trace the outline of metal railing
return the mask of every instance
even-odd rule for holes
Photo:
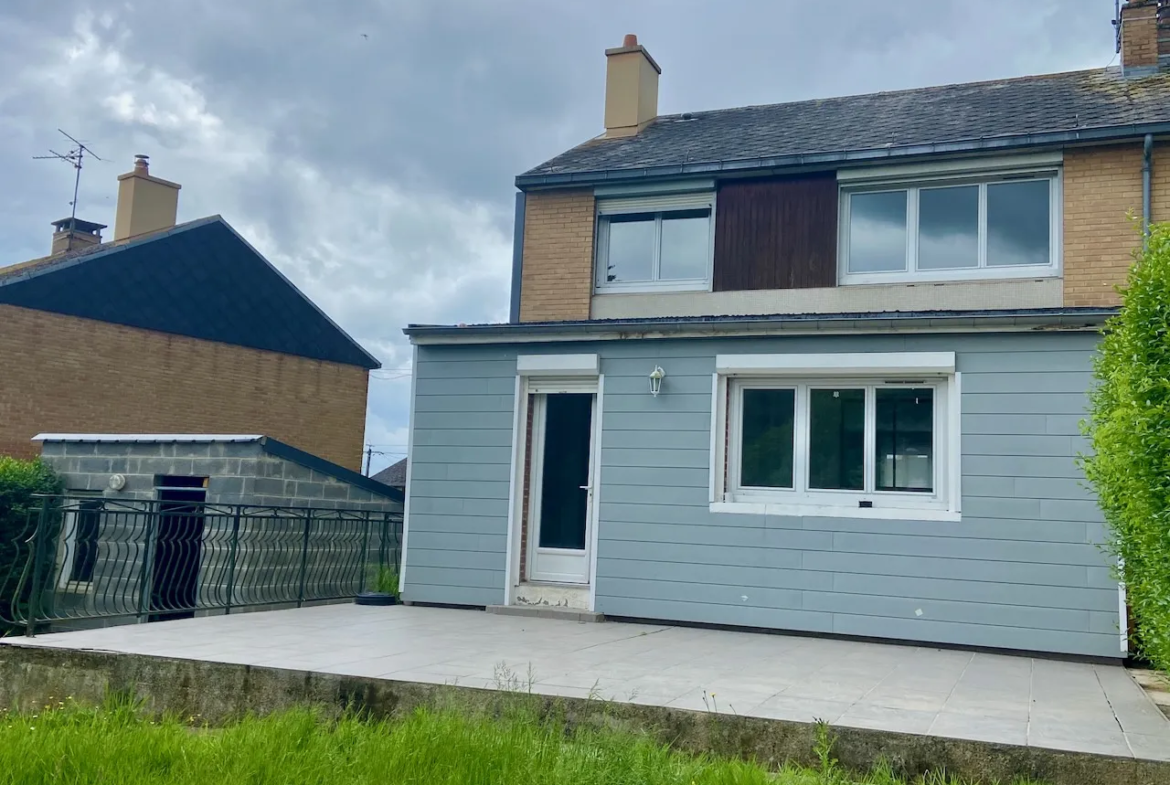
[[[0,565],[0,619],[31,636],[51,623],[78,620],[149,621],[189,617],[200,611],[223,611],[252,606],[301,605],[305,602],[344,599],[369,587],[378,569],[399,565],[402,519],[400,512],[217,504],[203,502],[114,499],[90,496],[42,497],[40,509],[28,512],[15,526],[16,534],[5,553],[7,564]]]

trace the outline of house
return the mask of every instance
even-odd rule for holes
[[[406,485],[407,459],[403,458],[397,462],[373,475],[372,479],[391,487],[404,490]]]
[[[405,601],[472,606],[558,605],[621,618],[722,625],[1118,659],[1126,655],[1125,599],[1102,549],[1103,518],[1076,464],[1094,350],[1141,234],[1126,214],[1170,220],[1170,72],[1170,3],[1145,0],[1121,8],[1119,67],[784,104],[657,115],[658,64],[633,36],[608,51],[604,133],[519,176],[511,323],[406,328],[415,349],[403,580]]]
[[[70,218],[55,222],[51,256],[0,268],[0,453],[32,458],[39,448],[31,439],[39,433],[108,434],[263,434],[357,472],[361,466],[369,370],[380,367],[378,361],[353,340],[218,215],[176,224],[179,185],[151,175],[145,155],[139,156],[131,172],[120,176],[113,241],[101,242],[104,225]]]

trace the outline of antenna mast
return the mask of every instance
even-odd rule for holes
[[[86,154],[99,161],[103,160],[91,149],[84,144],[61,129],[57,130],[75,145],[65,154],[61,154],[50,148],[50,155],[32,157],[35,160],[58,159],[72,166],[75,170],[75,184],[73,198],[70,203],[72,208],[70,229],[72,230],[75,222],[81,172],[83,167],[83,160]]]

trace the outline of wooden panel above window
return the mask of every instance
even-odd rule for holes
[[[715,237],[713,287],[717,291],[811,288],[836,286],[837,277],[837,242],[838,188],[835,173],[829,172],[798,177],[725,182],[718,191]]]

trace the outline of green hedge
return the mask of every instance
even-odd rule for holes
[[[0,455],[0,625],[12,619],[12,604],[14,599],[27,603],[28,593],[27,586],[15,597],[22,573],[27,565],[29,549],[25,543],[35,529],[42,503],[35,495],[61,493],[63,487],[60,479],[48,465],[39,460],[20,460]]]
[[[1121,294],[1123,305],[1120,314],[1110,319],[1093,368],[1097,383],[1091,394],[1090,417],[1084,428],[1094,452],[1081,461],[1087,477],[1095,488],[1108,525],[1110,550],[1121,559],[1120,573],[1134,617],[1138,650],[1161,670],[1170,672],[1170,224],[1153,225],[1146,249],[1138,254]]]

